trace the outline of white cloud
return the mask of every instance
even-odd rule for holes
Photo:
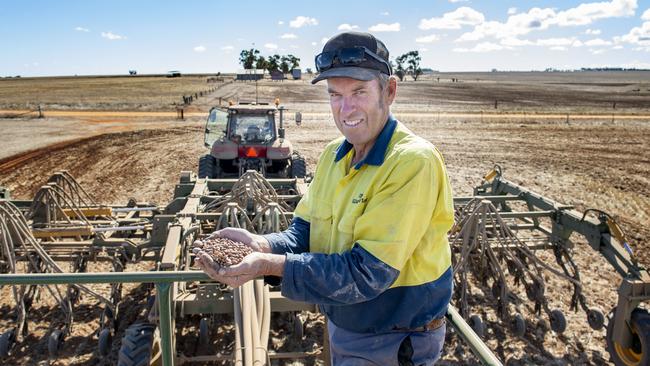
[[[110,40],[120,40],[125,39],[128,37],[112,33],[111,31],[108,32],[101,32],[101,36]]]
[[[613,46],[612,49],[615,50],[621,49],[625,48],[621,45],[615,45],[617,46]]]
[[[277,24],[280,25],[284,25],[284,21],[283,20],[279,20]]]
[[[500,40],[500,44],[506,46],[515,47],[522,46],[533,45],[534,43],[528,40],[522,39],[520,39],[516,37],[508,37]]]
[[[317,44],[317,42],[311,42],[312,47],[313,46],[316,46]]]
[[[461,7],[453,11],[446,13],[440,18],[421,19],[418,27],[423,30],[434,29],[459,29],[465,25],[477,25],[482,23],[486,20],[483,14],[469,7]]]
[[[648,8],[648,10],[647,8],[643,14],[642,13],[641,19],[644,20],[650,21],[650,8]]]
[[[84,32],[89,32],[90,30],[86,28],[78,26],[79,27],[77,27],[73,30],[77,31]]]
[[[486,52],[497,51],[507,49],[511,49],[508,47],[494,43],[488,42],[483,42],[478,44],[472,48],[454,48],[453,51],[456,52],[462,52],[460,53],[469,52],[482,53]]]
[[[576,7],[561,11],[550,8],[531,8],[527,12],[510,15],[506,22],[492,21],[485,21],[475,26],[474,30],[463,34],[455,41],[476,41],[488,37],[503,38],[524,35],[536,30],[545,30],[552,26],[564,27],[569,26],[587,25],[599,19],[618,17],[625,17],[633,15],[637,6],[637,0],[611,0],[611,1],[587,3],[581,4]]]
[[[293,49],[299,49],[299,46],[295,45],[291,44],[293,45],[290,45],[290,48]]]
[[[419,52],[427,52],[428,50],[427,48],[421,47],[423,48],[419,48]]]
[[[280,36],[281,39],[294,39],[298,38],[297,35],[296,35],[292,33],[286,33]]]
[[[396,32],[400,31],[400,23],[396,22],[396,23],[387,24],[383,23],[381,23],[374,25],[369,28],[369,31],[374,32]]]
[[[597,35],[601,34],[601,30],[597,29],[586,29],[584,33],[584,34],[591,35]]]
[[[589,49],[590,53],[593,53],[591,54],[596,55],[604,53],[606,51],[603,49]]]
[[[562,46],[552,46],[554,47],[550,47],[549,49],[555,51],[566,51],[567,49],[566,47]]]
[[[233,50],[234,50],[234,46],[230,45],[227,45],[220,48],[222,49],[220,50],[224,51],[229,52]]]
[[[517,8],[515,7],[510,7],[509,9],[508,7],[507,13],[508,15],[512,15],[516,13],[517,13]]]
[[[584,3],[568,10],[559,12],[556,19],[557,24],[561,26],[580,25],[585,25],[590,24],[595,20],[614,17],[622,17],[633,16],[637,7],[637,0],[613,0],[610,2],[604,2]]]
[[[441,38],[437,35],[433,34],[432,35],[419,37],[414,40],[418,43],[432,43],[440,39]]]
[[[620,37],[615,37],[615,41],[621,41],[629,43],[636,44],[644,46],[650,46],[650,21],[648,21],[643,23],[640,27],[635,27],[630,30],[627,34]]]
[[[538,39],[535,43],[536,45],[541,46],[569,46],[573,45],[576,40],[574,37],[570,38],[556,38]]]
[[[341,31],[349,31],[354,30],[359,28],[359,26],[355,25],[351,25],[347,23],[342,23],[344,24],[339,25],[337,29]]]
[[[206,47],[202,46],[204,45],[200,45],[195,47],[192,49],[196,52],[201,53],[206,51]]]
[[[264,44],[264,47],[269,50],[274,50],[278,49],[278,45],[273,43],[268,43]]]
[[[612,45],[612,42],[611,41],[607,41],[599,38],[595,38],[584,42],[584,45],[589,46],[607,46]]]
[[[309,17],[303,16],[297,16],[295,19],[290,21],[289,25],[293,28],[300,28],[304,26],[313,26],[318,25],[318,23],[317,19]]]
[[[383,11],[385,12],[381,12],[380,15],[384,16],[388,16],[389,14],[389,12],[387,11]]]

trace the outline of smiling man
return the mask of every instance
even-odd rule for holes
[[[319,75],[312,83],[327,80],[331,109],[337,127],[343,136],[329,144],[320,158],[309,190],[297,206],[291,226],[286,232],[261,236],[239,229],[226,228],[213,234],[246,243],[255,251],[238,265],[227,268],[218,268],[204,252],[198,252],[198,265],[216,280],[235,286],[262,275],[281,276],[282,294],[291,299],[318,304],[327,317],[333,365],[433,365],[441,355],[445,334],[444,316],[452,294],[451,256],[446,234],[453,224],[453,203],[451,190],[442,156],[431,143],[415,135],[391,115],[390,107],[396,97],[397,83],[389,63],[389,54],[383,42],[368,33],[346,32],[331,38],[315,60]]]

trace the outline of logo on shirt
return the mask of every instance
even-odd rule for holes
[[[357,197],[352,199],[352,203],[354,204],[365,203],[367,202],[367,198],[366,197],[365,198],[363,193],[360,193]]]

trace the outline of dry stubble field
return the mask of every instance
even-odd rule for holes
[[[501,164],[507,178],[563,203],[572,204],[580,211],[590,207],[600,208],[613,214],[628,233],[632,246],[644,265],[650,263],[648,244],[650,217],[650,130],[647,119],[615,119],[620,115],[650,115],[650,73],[583,73],[561,74],[529,73],[442,74],[439,82],[433,78],[401,83],[393,113],[413,131],[433,142],[444,154],[455,194],[465,196],[494,164]],[[130,197],[163,205],[168,202],[181,170],[196,170],[197,157],[206,152],[202,145],[202,117],[192,117],[185,121],[159,118],[125,118],[119,121],[104,119],[82,136],[89,138],[51,150],[44,148],[10,169],[0,171],[0,185],[10,188],[14,197],[29,198],[53,171],[67,169],[102,203],[123,203]],[[514,338],[497,322],[493,312],[486,307],[482,312],[489,325],[486,342],[507,364],[607,364],[609,359],[604,347],[604,331],[591,331],[583,313],[567,313],[569,328],[561,336],[537,326],[529,308],[525,310],[531,328],[523,338]],[[287,134],[313,167],[322,147],[338,134],[328,113],[327,95],[324,85],[313,86],[304,81],[259,82],[259,95],[271,101],[278,96],[292,111],[303,110],[303,124],[299,127],[287,122]],[[588,302],[607,311],[615,304],[618,278],[603,259],[579,240],[573,255],[582,272]],[[89,117],[78,118],[14,119],[0,121],[4,133],[11,134],[21,141],[17,150],[29,150],[47,145],[48,136],[35,132],[43,129],[60,135],[59,141],[78,137],[76,126],[87,126]],[[92,315],[92,304],[86,304],[88,316],[84,317],[56,364],[92,365],[103,362],[94,354],[95,344],[92,335],[96,322]],[[230,83],[192,104],[192,111],[205,111],[220,98],[254,100],[254,83]],[[26,365],[39,364],[45,359],[46,343],[34,336],[28,346],[18,351],[13,362]],[[111,110],[101,95],[87,98],[80,104],[75,104],[76,95],[61,94],[48,96],[54,103],[92,110]],[[440,117],[439,112],[493,112],[496,97],[500,113],[525,113],[526,118],[482,118],[478,115],[461,117]],[[451,335],[442,364],[467,364],[467,350],[456,346],[456,341]],[[570,293],[566,285],[551,279],[552,304],[567,309]],[[37,102],[30,95],[41,95],[41,91],[30,89],[29,83],[18,87],[21,97],[13,101],[14,106]],[[126,90],[119,94],[134,101],[133,110],[171,109],[171,104],[158,104],[155,109],[137,100],[139,94]],[[535,113],[596,114],[593,118],[543,118]],[[320,320],[316,322],[301,346],[310,347],[319,333]],[[6,287],[2,292],[2,313],[6,314],[12,304]],[[47,333],[48,321],[40,321],[32,329],[37,335]],[[36,309],[44,318],[57,312],[45,305]],[[0,80],[0,95],[7,95],[5,80]],[[125,108],[119,98],[113,98],[116,110]],[[451,83],[451,77],[460,79],[459,83]],[[9,325],[3,316],[0,325]],[[45,89],[56,90],[59,86],[53,85]],[[614,119],[601,117],[614,113]],[[159,90],[155,82],[150,88]],[[170,81],[161,77],[161,84]]]

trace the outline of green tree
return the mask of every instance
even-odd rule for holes
[[[405,71],[404,65],[406,62],[407,55],[406,54],[398,56],[395,60],[395,65],[396,65],[395,70],[395,74],[400,80],[402,82],[406,74],[406,69]]]
[[[244,69],[252,69],[254,64],[255,64],[257,59],[257,55],[259,55],[260,51],[252,48],[248,50],[242,50],[240,53],[239,62],[243,65]]]
[[[291,65],[290,67],[291,69],[295,69],[300,67],[300,58],[297,57],[291,54],[290,53],[287,57]]]
[[[274,71],[279,70],[280,66],[281,55],[276,54],[275,55],[269,56],[266,63],[267,68],[266,69],[270,72]]]
[[[257,69],[263,70],[267,68],[267,61],[264,56],[259,56],[256,61],[255,66],[256,70]]]
[[[288,57],[283,55],[283,56],[280,57],[280,70],[285,74],[289,72],[290,62],[289,58]]]
[[[420,64],[421,58],[418,51],[411,51],[403,55],[407,57],[405,59],[407,66],[408,64],[407,70],[408,74],[412,76],[415,82],[417,79],[422,73],[422,69],[421,71]]]

